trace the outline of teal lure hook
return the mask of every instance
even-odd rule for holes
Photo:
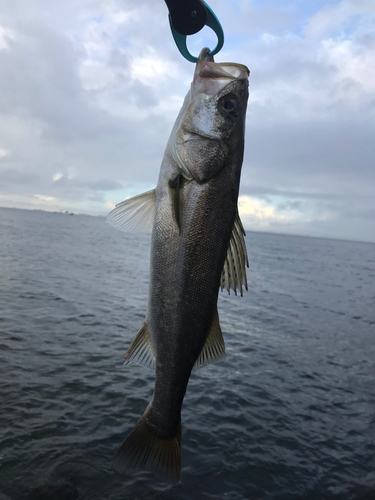
[[[169,10],[169,21],[173,37],[180,52],[188,61],[196,63],[198,58],[192,55],[187,48],[187,36],[198,32],[206,25],[214,31],[218,39],[217,45],[213,50],[209,52],[209,56],[213,56],[221,50],[224,42],[224,35],[222,27],[220,23],[210,7],[202,0],[165,0]]]

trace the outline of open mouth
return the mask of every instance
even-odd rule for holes
[[[232,81],[247,79],[249,75],[249,71],[247,67],[243,65],[235,63],[215,63],[212,57],[208,55],[208,49],[203,49],[199,57],[196,67],[192,86],[193,86],[195,92],[203,93],[207,95],[214,95]]]
[[[208,54],[209,49],[205,48],[201,52],[197,62],[194,77],[194,81],[198,78],[222,78],[231,80],[248,78],[250,72],[246,66],[241,64],[225,62],[221,63],[215,63],[212,56]]]

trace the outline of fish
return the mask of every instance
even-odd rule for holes
[[[219,289],[243,293],[247,286],[246,268],[249,264],[244,238],[245,232],[238,213],[238,196],[243,157],[249,71],[245,65],[234,63],[216,63],[207,48],[203,48],[198,58],[192,84],[171,132],[163,158],[156,188],[118,204],[106,218],[109,223],[124,231],[152,231],[150,261],[149,293],[145,320],[126,353],[125,365],[139,364],[155,370],[155,383],[153,397],[137,424],[120,446],[113,460],[113,467],[120,472],[133,472],[144,469],[150,471],[171,484],[179,483],[181,471],[181,409],[191,372],[210,363],[222,360],[225,356],[225,344],[220,326],[217,305]]]

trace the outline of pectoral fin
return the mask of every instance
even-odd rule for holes
[[[237,290],[239,290],[242,297],[243,291],[242,287],[244,286],[246,290],[248,289],[246,271],[246,266],[249,267],[247,252],[244,237],[246,234],[242,225],[238,212],[237,212],[229,244],[221,278],[221,290],[227,289],[229,293],[232,288],[237,296]]]
[[[125,360],[124,365],[129,364],[135,364],[142,365],[150,369],[155,369],[155,356],[153,350],[151,341],[146,321],[144,322],[141,328],[134,339],[129,348],[125,356]]]
[[[220,326],[218,313],[216,308],[214,313],[211,325],[210,331],[200,354],[193,368],[193,370],[221,360],[225,357],[225,345]]]
[[[116,208],[111,211],[106,218],[106,222],[123,231],[132,232],[147,232],[152,230],[155,216],[156,200],[155,189],[126,200],[116,205]]]

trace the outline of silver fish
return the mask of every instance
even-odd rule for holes
[[[114,459],[114,467],[121,471],[134,471],[144,468],[173,483],[179,482],[181,467],[181,407],[192,370],[221,359],[225,356],[225,347],[218,316],[217,305],[219,287],[242,292],[243,285],[247,290],[246,272],[247,254],[244,239],[244,230],[239,217],[237,204],[244,146],[244,135],[249,71],[246,66],[233,63],[215,63],[206,48],[201,51],[196,67],[193,81],[172,131],[164,156],[156,189],[122,202],[107,217],[108,222],[124,231],[152,229],[152,238],[148,303],[145,321],[126,353],[125,364],[141,364],[155,369],[155,387],[152,400],[136,426],[121,445]]]

